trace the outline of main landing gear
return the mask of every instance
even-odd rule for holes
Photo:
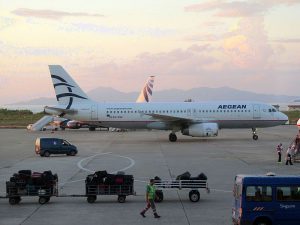
[[[172,142],[176,142],[177,141],[177,137],[175,133],[170,133],[169,136],[169,141]]]
[[[258,140],[258,135],[256,133],[257,129],[256,128],[252,128],[253,138],[253,140]]]

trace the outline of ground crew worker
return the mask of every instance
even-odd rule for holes
[[[291,147],[288,147],[286,154],[286,164],[287,166],[289,162],[290,165],[293,165],[292,161],[290,160],[292,160],[291,151]]]
[[[277,147],[278,161],[280,163],[281,163],[281,159],[283,148],[282,143],[280,143]]]
[[[147,204],[145,209],[141,212],[140,211],[140,215],[143,217],[146,217],[145,214],[147,210],[151,207],[153,211],[154,217],[155,218],[159,218],[161,217],[157,214],[155,205],[154,201],[156,196],[156,190],[154,184],[154,179],[150,179],[150,183],[147,185],[146,190],[146,200]]]

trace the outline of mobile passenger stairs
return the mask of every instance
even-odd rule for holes
[[[300,162],[300,132],[292,141],[289,147],[291,149],[292,161],[295,162]]]

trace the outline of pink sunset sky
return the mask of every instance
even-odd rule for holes
[[[231,1],[219,0],[213,1],[203,0],[123,0],[99,1],[95,0],[83,1],[54,0],[50,1],[31,0],[21,1],[0,0],[0,105],[42,97],[55,97],[48,69],[48,64],[60,64],[69,72],[86,92],[100,86],[111,87],[124,92],[138,91],[149,75],[156,75],[156,90],[175,88],[184,90],[197,87],[220,87],[224,86],[261,93],[291,95],[300,96],[299,83],[300,71],[300,0],[271,0]]]

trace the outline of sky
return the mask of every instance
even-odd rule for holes
[[[111,87],[123,92],[139,91],[149,75],[156,76],[155,91],[175,88],[185,90],[198,87],[207,87],[216,88],[225,86],[258,93],[300,96],[298,81],[300,76],[300,0],[253,0],[249,1],[209,0],[117,0],[103,1],[93,0],[85,1],[53,0],[49,1],[41,0],[0,0],[0,105],[42,97],[55,97],[47,65],[56,64],[62,65],[84,90],[88,91],[98,87]]]

